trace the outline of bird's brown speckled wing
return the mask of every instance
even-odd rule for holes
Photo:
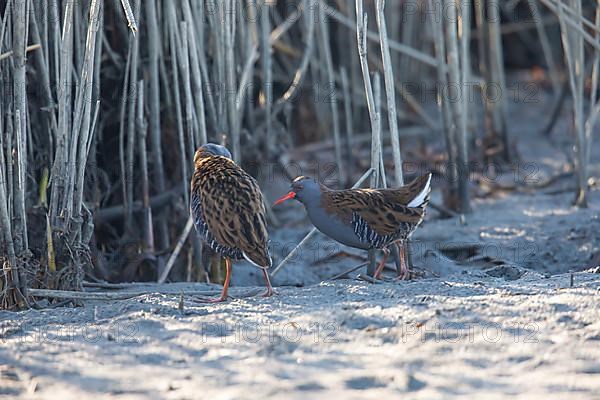
[[[416,179],[409,184],[398,189],[353,189],[336,191],[332,190],[324,191],[322,195],[322,205],[326,210],[335,214],[343,221],[349,221],[352,217],[352,213],[358,214],[370,228],[380,235],[394,235],[402,225],[417,226],[424,216],[426,203],[420,207],[407,207],[407,204],[419,194],[427,183],[429,175],[427,174]]]
[[[228,158],[220,156],[210,156],[197,160],[196,167],[192,181],[192,197],[199,199],[203,219],[215,241],[221,246],[232,249],[238,249],[252,262],[261,267],[271,267],[271,259],[268,252],[268,235],[266,225],[265,211],[262,194],[256,180]]]

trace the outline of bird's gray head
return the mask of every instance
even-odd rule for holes
[[[320,201],[321,193],[321,186],[315,179],[304,176],[299,176],[292,181],[291,187],[291,191],[287,194],[275,202],[274,205],[279,204],[286,200],[294,198],[305,205]]]
[[[200,149],[201,149],[205,152],[211,155],[216,156],[223,156],[232,159],[232,156],[229,150],[225,147],[221,145],[212,143],[208,143],[200,147]]]
[[[214,156],[222,156],[232,160],[232,156],[227,148],[218,144],[208,143],[198,148],[195,154],[194,159],[195,164],[199,164],[197,163],[204,158]]]

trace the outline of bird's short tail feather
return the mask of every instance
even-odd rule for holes
[[[421,191],[408,203],[408,207],[415,208],[419,207],[423,208],[426,207],[429,201],[429,197],[431,189],[431,178],[432,174],[428,172],[427,176],[427,180]]]
[[[264,269],[269,269],[272,265],[272,259],[268,253],[267,251],[266,257],[262,257],[267,259],[269,260],[264,260],[260,263],[265,265],[260,265],[260,264],[253,260],[244,252],[242,252],[243,257],[249,262],[255,266]]]

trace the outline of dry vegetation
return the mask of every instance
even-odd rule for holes
[[[429,0],[425,1],[299,0],[294,1],[238,0],[0,0],[0,264],[0,308],[13,309],[35,304],[35,289],[82,290],[84,279],[118,281],[165,279],[184,240],[189,232],[187,201],[194,148],[207,141],[226,142],[236,160],[256,174],[260,162],[280,162],[284,171],[286,150],[302,144],[332,139],[339,186],[349,186],[366,171],[352,151],[367,131],[371,141],[369,178],[371,186],[393,186],[403,183],[402,163],[408,150],[425,164],[433,157],[427,146],[443,136],[445,148],[439,151],[436,173],[445,178],[444,204],[434,205],[448,215],[470,212],[468,175],[491,164],[508,169],[518,157],[511,144],[510,122],[506,115],[507,65],[543,69],[539,85],[557,98],[549,124],[563,108],[571,107],[573,130],[572,172],[576,184],[575,205],[586,206],[589,158],[595,122],[600,108],[597,91],[600,62],[600,10],[595,1],[569,0]],[[204,280],[207,256],[193,234],[175,268],[177,279]],[[437,89],[437,107],[407,88],[410,84]],[[426,150],[400,148],[409,134]],[[489,88],[496,88],[501,96],[491,99]],[[475,87],[476,99],[466,95]]]

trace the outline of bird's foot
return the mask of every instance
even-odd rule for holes
[[[407,281],[412,279],[412,275],[410,271],[405,271],[394,278],[392,279],[394,282],[403,281]]]
[[[226,296],[221,296],[217,298],[203,297],[195,297],[194,300],[195,302],[204,303],[216,303],[225,302],[228,300],[229,296],[225,295]]]

